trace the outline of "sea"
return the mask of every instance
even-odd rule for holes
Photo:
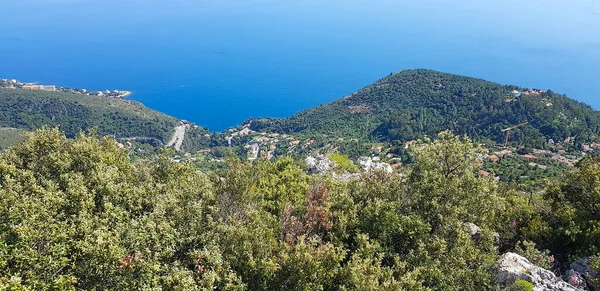
[[[357,90],[393,72],[415,68],[424,68],[477,77],[505,84],[515,84],[530,88],[551,89],[600,109],[600,0],[282,0],[10,0],[0,2],[0,77],[91,90],[128,90],[133,92],[132,98],[149,107],[217,131],[224,130],[252,117],[285,117],[305,109],[334,100]]]

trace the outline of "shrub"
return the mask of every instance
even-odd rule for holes
[[[532,283],[525,280],[517,280],[513,285],[514,289],[512,290],[517,291],[534,291],[534,286]]]

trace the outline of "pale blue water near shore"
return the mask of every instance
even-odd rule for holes
[[[216,130],[233,126],[250,117],[268,116],[281,117],[344,96],[394,71],[412,68],[427,68],[488,79],[493,81],[554,90],[600,109],[600,0],[526,0],[267,0],[20,0],[0,3],[0,77],[90,89],[120,89],[134,91],[133,98],[153,108]]]

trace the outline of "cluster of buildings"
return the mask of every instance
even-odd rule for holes
[[[0,79],[0,87],[6,88],[17,89],[38,90],[43,91],[54,92],[58,91],[62,92],[66,92],[85,95],[92,96],[106,97],[117,98],[124,98],[130,96],[132,92],[126,91],[113,90],[97,91],[89,91],[85,89],[73,89],[62,87],[58,87],[55,85],[40,85],[32,83],[23,83],[15,79]]]
[[[515,97],[519,97],[522,95],[540,95],[546,92],[547,91],[543,90],[531,89],[532,90],[527,90],[522,92],[517,90],[513,90],[512,93]]]
[[[81,89],[73,91],[76,93],[92,96],[106,97],[115,98],[123,98],[127,97],[131,95],[131,92],[127,91],[112,90],[98,91],[88,91],[85,89]]]
[[[54,85],[40,85],[30,84],[26,84],[22,86],[22,89],[37,90],[39,90],[53,92],[57,91],[56,86]]]
[[[600,150],[600,143],[597,143],[595,142],[588,145],[583,144],[581,147],[582,147],[582,151],[586,152],[590,152],[596,150]]]
[[[12,89],[17,88],[23,85],[22,83],[15,79],[0,79],[0,87],[6,88],[10,88]]]
[[[263,132],[259,136],[255,136],[251,142],[244,147],[248,150],[247,155],[249,160],[256,160],[260,155],[262,145],[267,145],[267,159],[271,159],[274,155],[274,153],[277,148],[277,143],[280,143],[280,135],[276,133],[271,134],[267,134]],[[233,138],[245,136],[257,133],[249,128],[250,124],[245,124],[241,130],[237,131],[234,129],[229,129],[230,135],[227,137],[228,145],[232,147],[232,142]],[[281,136],[284,140],[287,139],[294,139],[286,135]]]
[[[517,154],[513,151],[517,150],[514,148],[509,149],[504,149],[500,151],[490,154],[480,154],[478,159],[484,160],[488,160],[494,163],[499,163],[501,159],[507,156],[512,155],[516,155],[522,159],[526,161],[530,161],[529,165],[533,167],[537,167],[545,170],[547,166],[535,163],[534,161],[538,159],[539,156],[547,157],[561,164],[566,165],[570,167],[574,167],[576,163],[581,159],[576,156],[569,154],[564,150],[559,150],[555,152],[548,150],[537,149],[533,149],[531,154]],[[600,142],[595,145],[600,149]]]
[[[48,91],[52,92],[57,91],[57,87],[54,85],[39,85],[32,83],[23,83],[15,79],[0,79],[0,87],[8,88],[12,89],[21,88],[21,89],[36,90]]]
[[[513,90],[512,93],[513,96],[511,98],[507,98],[505,99],[505,103],[507,103],[516,102],[518,97],[520,97],[524,95],[528,96],[529,95],[533,95],[538,96],[546,92],[547,91],[543,90],[531,89],[532,90],[527,90],[522,92],[517,90]],[[552,106],[552,103],[547,102],[549,103],[546,103],[546,106]]]
[[[287,145],[291,151],[298,146],[302,146],[304,147],[312,145],[315,141],[311,139],[306,140],[303,142],[291,135],[285,134],[271,133],[269,134],[264,132],[258,133],[250,129],[248,124],[244,124],[241,129],[228,129],[229,133],[226,139],[230,147],[234,145],[234,138],[237,138],[250,135],[254,135],[249,143],[244,146],[247,151],[248,160],[254,160],[261,156],[261,151],[266,152],[266,158],[269,159],[273,158],[276,150],[280,144]]]

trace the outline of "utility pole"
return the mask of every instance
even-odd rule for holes
[[[505,145],[504,147],[506,148],[508,143],[510,132],[511,130],[524,126],[528,124],[528,122],[524,122],[524,123],[519,124],[515,126],[510,127],[502,130],[501,132],[506,132]]]

